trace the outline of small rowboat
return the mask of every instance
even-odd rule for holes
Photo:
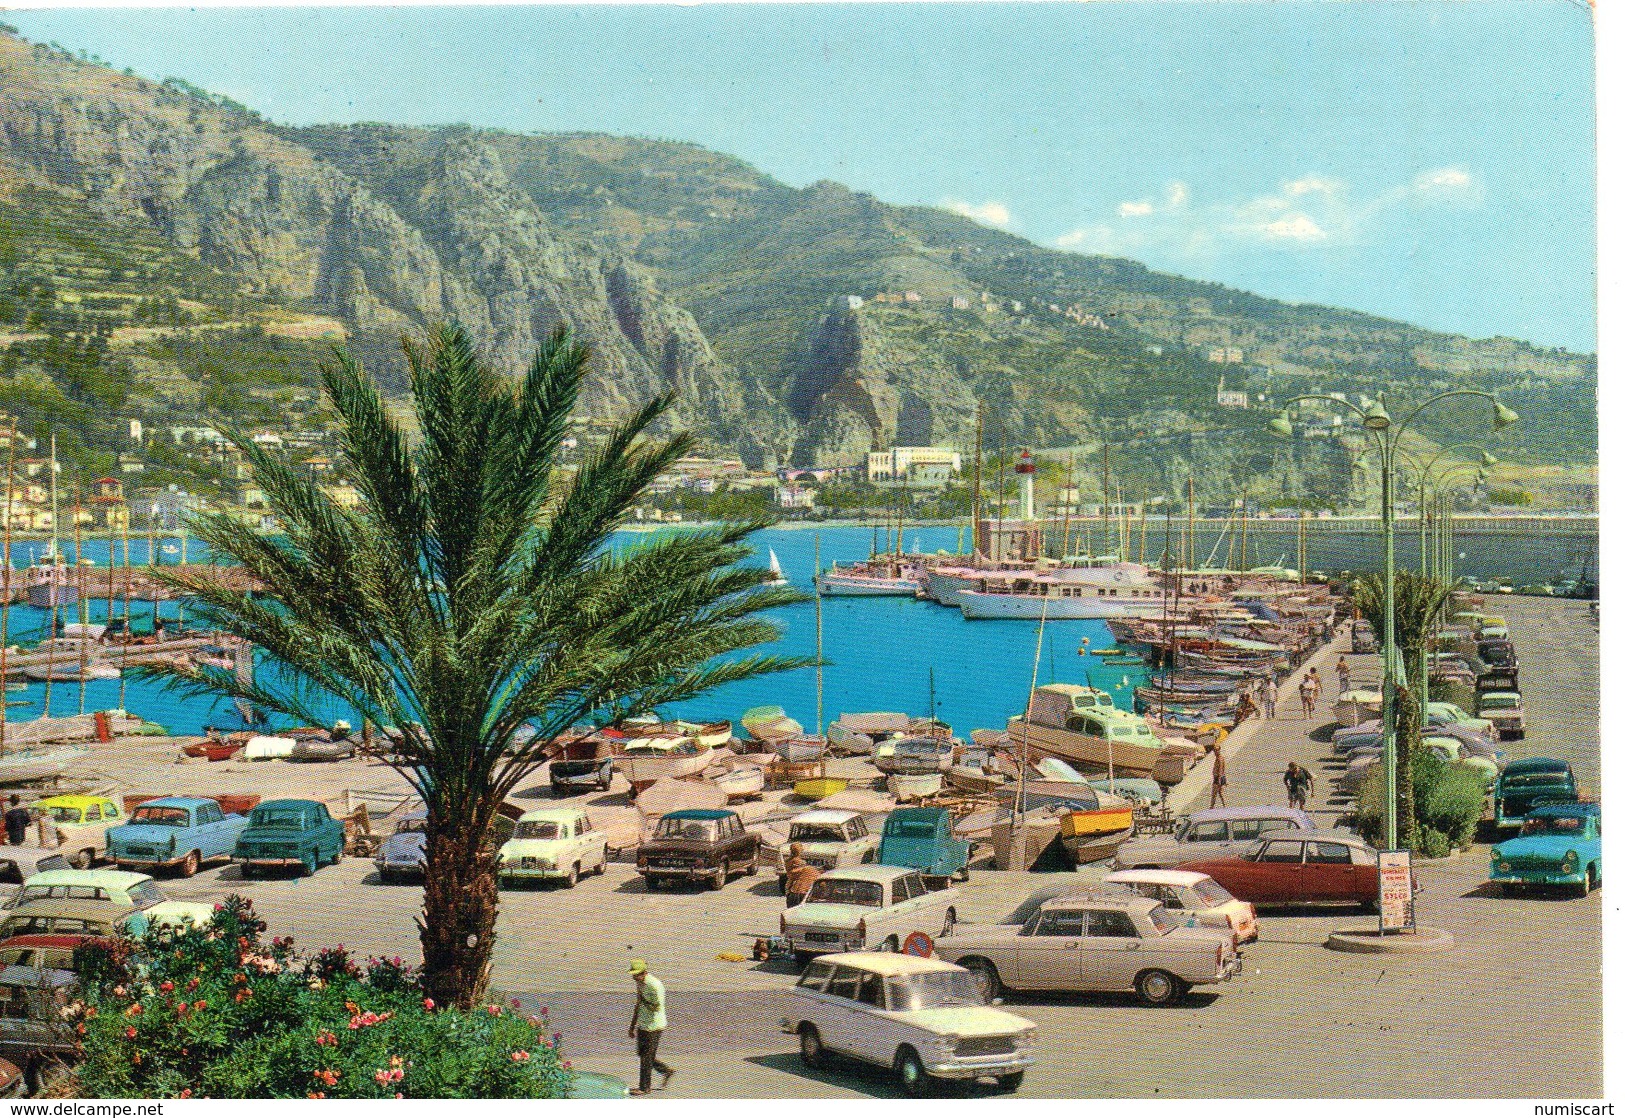
[[[822,738],[797,737],[779,739],[771,743],[771,748],[778,758],[789,763],[802,763],[815,760],[825,752],[826,744]]]
[[[226,760],[243,748],[244,743],[240,741],[221,740],[217,741],[205,739],[185,745],[181,751],[187,756],[205,758],[212,763]]]
[[[818,801],[845,791],[850,782],[848,778],[824,776],[797,781],[794,786],[794,794],[798,797],[809,800]]]
[[[759,765],[750,763],[736,763],[733,767],[711,778],[711,783],[724,792],[730,800],[744,799],[759,795],[765,786],[765,776],[763,768]]]
[[[802,737],[804,733],[803,726],[786,715],[782,707],[774,706],[761,706],[745,711],[740,720],[748,734],[757,741],[771,743],[785,739]]]
[[[944,778],[943,773],[938,771],[921,773],[891,773],[887,778],[887,789],[901,801],[919,799],[934,795],[941,790]]]

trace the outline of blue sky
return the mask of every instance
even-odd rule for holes
[[[586,130],[686,140],[738,156],[794,186],[831,178],[891,202],[949,206],[1048,246],[1133,257],[1159,268],[1288,299],[1346,306],[1475,336],[1508,335],[1589,352],[1596,346],[1593,40],[1590,11],[1573,1],[1310,2],[205,9],[12,11],[3,17],[31,38],[57,41],[153,77],[177,76],[231,96],[282,122],[468,123],[519,130]]]

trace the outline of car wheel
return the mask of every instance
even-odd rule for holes
[[[199,870],[201,861],[198,851],[194,850],[187,854],[180,867],[181,876],[189,878],[195,875]]]
[[[255,878],[257,872],[255,867],[248,863],[243,863],[240,867],[240,876],[245,880]]]
[[[944,937],[949,936],[953,933],[957,920],[957,915],[955,909],[951,907],[946,912],[943,928],[939,936]]]
[[[387,885],[395,884],[397,880],[397,876],[393,871],[386,869],[379,869],[378,874],[380,884]],[[498,881],[499,889],[502,884],[502,880],[499,876]]]
[[[1165,1006],[1175,1004],[1184,995],[1184,985],[1181,980],[1166,971],[1154,968],[1144,971],[1136,978],[1135,987],[1137,994],[1145,1004],[1153,1006]]]
[[[1577,896],[1582,898],[1588,896],[1594,887],[1593,873],[1592,869],[1588,866],[1585,872],[1584,880],[1575,887],[1575,891]]]
[[[891,953],[895,953],[899,951],[899,942],[896,936],[889,936],[879,945],[878,950],[882,952]]]
[[[816,1069],[821,1067],[824,1061],[824,1051],[818,1031],[812,1024],[803,1023],[799,1031],[799,1045],[801,1062],[809,1069]]]
[[[91,868],[94,860],[94,851],[89,849],[81,851],[70,860],[70,864],[76,869],[83,870]]]
[[[574,888],[579,879],[580,873],[580,867],[579,863],[574,863],[562,882],[565,889]]]
[[[595,875],[604,875],[607,871],[607,865],[609,856],[607,844],[601,851],[600,860],[595,871]]]
[[[795,964],[798,969],[804,969],[816,956],[813,952],[803,951],[794,951],[793,956]]]
[[[302,858],[302,867],[305,875],[308,876],[314,875],[318,870],[320,863],[319,852],[315,849],[313,849]]]
[[[1010,1093],[1018,1091],[1024,1081],[1024,1070],[997,1076],[997,1085],[1000,1091]]]
[[[661,879],[652,875],[644,875],[645,886],[648,891],[653,892],[659,891],[661,887]]]
[[[912,1047],[899,1048],[894,1060],[894,1071],[900,1088],[908,1097],[919,1098],[928,1094],[931,1086],[930,1079],[918,1054]]]
[[[706,888],[712,891],[717,891],[722,889],[728,879],[728,868],[725,861],[715,873],[706,879]]]
[[[1003,993],[1003,985],[996,968],[991,962],[980,958],[960,961],[962,965],[969,971],[986,1003],[990,1003]]]
[[[754,855],[744,870],[744,876],[754,877],[757,875],[759,868],[756,857]]]

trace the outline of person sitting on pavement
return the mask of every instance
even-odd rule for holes
[[[813,883],[821,874],[820,868],[806,861],[803,855],[803,846],[799,843],[792,843],[789,850],[790,855],[786,863],[786,875],[785,890],[787,901],[787,907],[796,907],[803,902]]]

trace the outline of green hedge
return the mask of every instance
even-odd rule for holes
[[[1421,749],[1412,758],[1412,783],[1417,815],[1418,833],[1411,849],[1421,857],[1442,857],[1472,844],[1483,809],[1485,786],[1476,770],[1442,761],[1429,750]],[[1355,826],[1367,840],[1376,843],[1382,836],[1385,785],[1378,771],[1366,780],[1360,791],[1355,810]]]

